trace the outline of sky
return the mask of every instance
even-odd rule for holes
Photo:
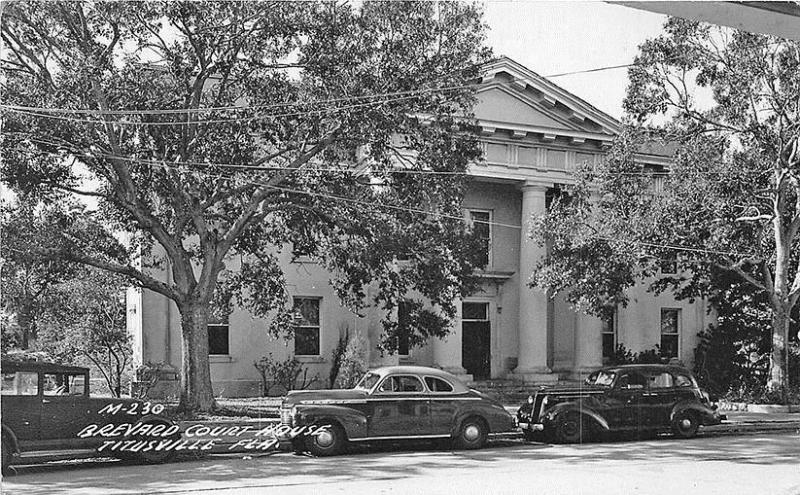
[[[493,49],[496,56],[505,55],[543,76],[562,73],[631,63],[638,52],[638,46],[646,40],[661,35],[666,16],[602,2],[507,0],[485,0],[485,19],[490,29],[487,42]],[[627,70],[623,68],[590,73],[549,78],[555,83],[614,117],[619,118],[623,115],[622,104],[627,84]]]

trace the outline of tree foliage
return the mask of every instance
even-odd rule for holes
[[[655,290],[673,289],[679,298],[706,296],[721,288],[720,277],[734,275],[754,293],[766,295],[771,313],[771,388],[785,385],[785,354],[791,312],[800,297],[797,244],[800,219],[800,45],[794,42],[670,18],[662,35],[643,44],[629,75],[630,83],[624,104],[630,123],[602,167],[581,171],[568,199],[555,200],[553,208],[539,222],[539,240],[552,239],[552,256],[537,269],[535,284],[567,292],[569,299],[585,310],[602,314],[610,306],[628,301],[623,290],[644,279],[655,280]],[[658,151],[671,153],[673,161],[667,169],[645,165],[647,155]],[[680,270],[676,276],[665,276],[658,268],[663,261],[677,261]]]
[[[342,300],[357,312],[366,304],[377,304],[391,314],[401,295],[415,288],[432,306],[431,314],[454,315],[453,299],[474,287],[472,248],[480,242],[464,229],[460,208],[467,164],[481,156],[468,121],[479,63],[487,59],[480,9],[460,2],[365,2],[358,6],[333,2],[7,2],[0,31],[7,49],[3,62],[4,130],[2,139],[3,177],[10,186],[44,196],[60,190],[96,198],[105,223],[131,240],[127,256],[106,252],[79,234],[68,249],[38,250],[119,274],[176,302],[182,318],[181,404],[188,409],[214,407],[207,356],[208,305],[214,296],[237,302],[255,314],[273,317],[275,332],[290,329],[280,255],[292,250],[314,258],[332,274],[331,283]],[[97,187],[87,188],[75,172],[80,168]],[[168,282],[153,275],[154,270],[170,271]],[[401,256],[413,262],[399,266],[393,261]],[[366,287],[378,287],[368,298]]]

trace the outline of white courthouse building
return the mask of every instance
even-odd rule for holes
[[[288,289],[304,319],[294,340],[271,340],[266,329],[269,323],[237,308],[226,321],[210,326],[210,366],[215,395],[226,397],[260,395],[260,377],[252,363],[270,353],[278,361],[294,355],[320,378],[319,386],[326,386],[334,348],[343,332],[360,333],[368,343],[371,366],[397,363],[436,366],[474,380],[511,379],[547,384],[601,366],[619,342],[635,353],[659,345],[687,364],[691,364],[698,333],[712,322],[703,302],[676,301],[668,292],[657,296],[647,292],[644,285],[630,291],[628,307],[618,309],[612,322],[576,313],[560,297],[550,298],[543,291],[527,287],[527,280],[544,250],[524,235],[530,216],[545,211],[551,192],[572,180],[571,171],[581,162],[599,163],[619,130],[619,122],[579,98],[506,57],[486,64],[474,114],[480,126],[485,160],[469,169],[473,179],[463,202],[465,214],[484,226],[489,239],[488,264],[482,274],[482,288],[459,303],[451,334],[444,340],[434,339],[421,348],[402,349],[403,355],[382,355],[375,349],[382,329],[378,309],[359,317],[343,307],[328,283],[328,273],[314,262],[290,262],[291,253],[286,253],[284,269]],[[145,290],[129,290],[128,326],[133,335],[137,362],[165,362],[180,370],[180,319],[176,306],[161,295]],[[656,169],[668,166],[669,157],[643,154],[641,162]]]

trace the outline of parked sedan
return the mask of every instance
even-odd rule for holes
[[[500,403],[477,391],[468,388],[453,375],[438,369],[413,366],[395,366],[376,369],[366,373],[354,389],[342,390],[292,391],[281,405],[281,422],[298,430],[308,426],[307,431],[314,427],[314,434],[295,437],[293,442],[296,449],[308,450],[316,456],[334,455],[342,451],[349,442],[365,442],[383,440],[428,439],[451,439],[459,448],[476,449],[484,445],[489,434],[512,431],[516,427],[514,419]]]
[[[659,365],[628,365],[601,369],[592,373],[580,387],[560,388],[540,388],[519,409],[517,416],[526,439],[543,438],[563,443],[581,442],[593,435],[611,431],[629,431],[652,434],[669,431],[682,438],[691,438],[697,433],[699,426],[718,424],[727,418],[718,413],[707,394],[701,390],[691,372],[679,366]]]
[[[30,461],[40,457],[52,457],[55,452],[67,457],[82,451],[91,453],[100,449],[108,455],[136,458],[148,462],[162,462],[174,454],[171,450],[156,449],[155,444],[180,438],[179,428],[160,414],[165,409],[162,405],[130,399],[91,397],[89,393],[89,369],[35,361],[2,361],[2,468],[4,473],[16,457],[27,457]],[[122,441],[140,441],[139,449],[126,451]]]

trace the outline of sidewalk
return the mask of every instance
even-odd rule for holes
[[[762,413],[731,411],[723,411],[727,416],[727,420],[719,425],[704,427],[702,431],[713,432],[724,432],[728,433],[739,432],[782,431],[791,431],[800,432],[800,413]]]

